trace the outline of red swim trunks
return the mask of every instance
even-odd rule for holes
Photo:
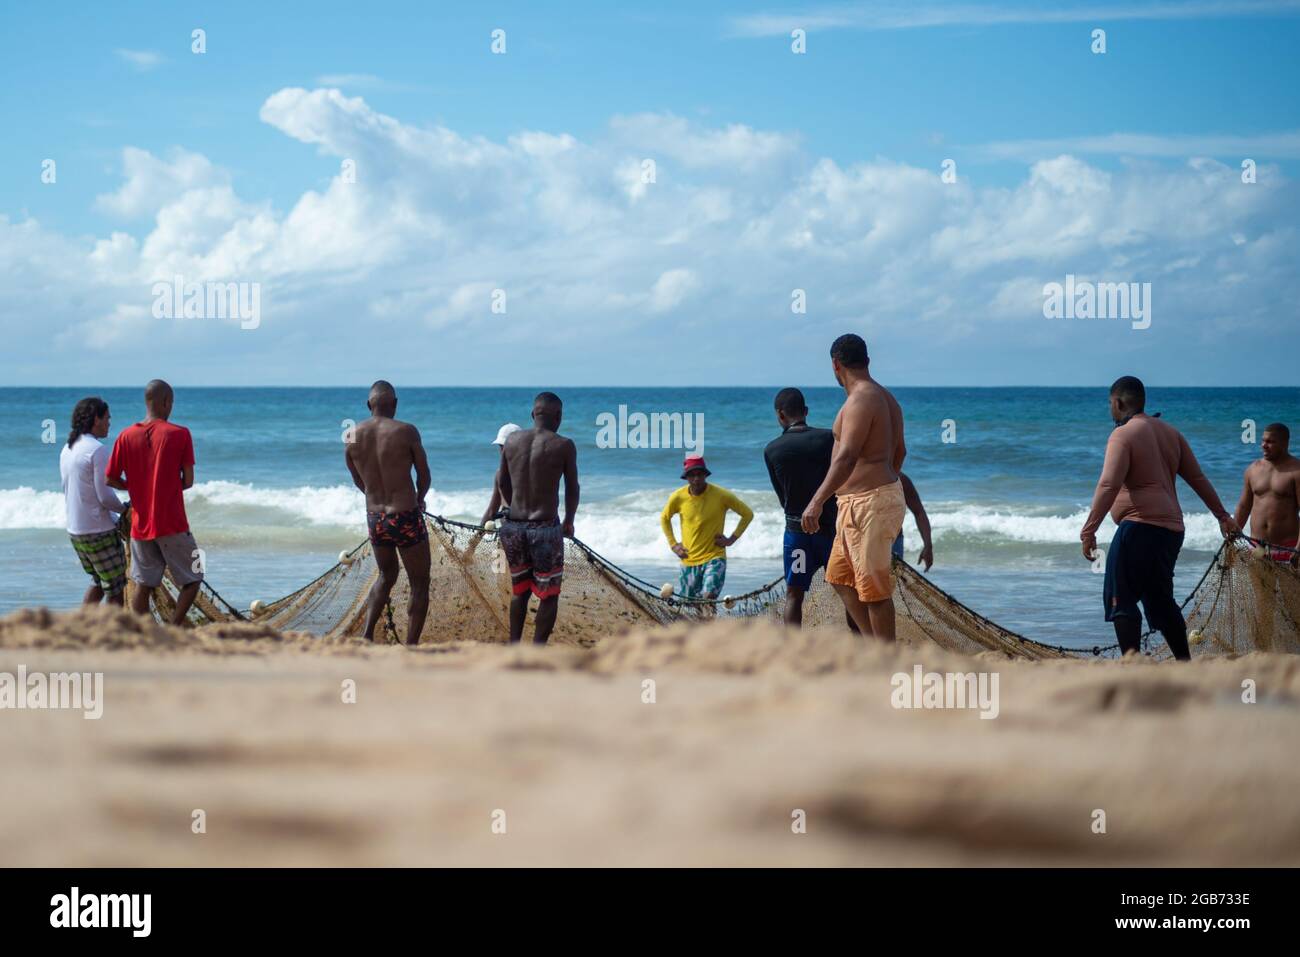
[[[1292,539],[1292,540],[1279,543],[1274,547],[1269,547],[1268,552],[1269,558],[1275,562],[1290,563],[1296,558],[1296,550],[1300,540]]]
[[[405,548],[425,542],[428,537],[427,525],[419,507],[402,512],[390,513],[379,511],[367,511],[367,522],[370,541],[372,545],[398,548]]]

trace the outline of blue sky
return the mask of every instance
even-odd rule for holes
[[[1097,384],[1129,371],[1161,384],[1293,384],[1299,327],[1296,168],[1300,155],[1300,1],[1234,3],[731,4],[415,3],[8,5],[1,11],[0,332],[16,348],[3,362],[8,383],[114,385],[159,375],[190,384],[318,384],[364,382],[381,375],[412,384],[756,384],[825,382],[827,343],[842,330],[866,335],[881,379],[902,384]],[[1096,281],[1153,283],[1152,328],[1135,331],[1127,321],[1044,320],[1041,287],[1069,274]],[[260,284],[260,325],[153,317],[153,282],[179,274],[187,280]],[[807,53],[791,52],[790,28],[807,29]],[[1258,163],[1258,183],[1240,183],[1242,158]],[[807,314],[790,313],[791,290],[806,290]],[[207,52],[191,53],[192,29],[206,30]],[[491,53],[491,31],[506,30],[506,54]],[[643,160],[655,160],[656,182],[638,183]],[[944,160],[956,161],[957,183],[939,181]],[[1091,52],[1093,29],[1106,30],[1106,53]],[[488,308],[496,289],[508,296],[504,315]],[[53,158],[57,181],[41,182],[42,161]],[[356,161],[357,183],[340,179],[345,160]]]

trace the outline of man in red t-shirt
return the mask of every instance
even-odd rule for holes
[[[181,625],[203,581],[203,557],[190,532],[182,493],[193,486],[195,461],[190,430],[169,423],[175,394],[167,382],[153,379],[145,388],[146,419],[123,430],[116,440],[106,470],[106,484],[129,493],[131,509],[131,578],[136,584],[132,597],[132,608],[137,614],[148,615],[151,592],[162,583],[164,571],[168,570],[179,591],[171,623]]]

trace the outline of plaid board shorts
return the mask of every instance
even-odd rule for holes
[[[125,590],[127,568],[123,541],[116,530],[80,535],[70,535],[70,539],[84,570],[104,592],[107,597],[115,597]]]
[[[698,565],[683,565],[680,570],[677,594],[684,598],[700,598],[707,594],[719,595],[725,582],[726,570],[726,558],[716,558]]]

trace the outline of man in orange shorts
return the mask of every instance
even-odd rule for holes
[[[893,642],[895,635],[891,549],[902,525],[906,504],[899,476],[905,453],[902,410],[893,396],[870,376],[866,343],[856,334],[837,337],[830,350],[833,372],[847,397],[832,426],[835,439],[829,471],[802,515],[801,524],[806,534],[818,531],[822,509],[833,493],[839,508],[834,539],[825,574],[826,581],[834,587],[861,633]]]

